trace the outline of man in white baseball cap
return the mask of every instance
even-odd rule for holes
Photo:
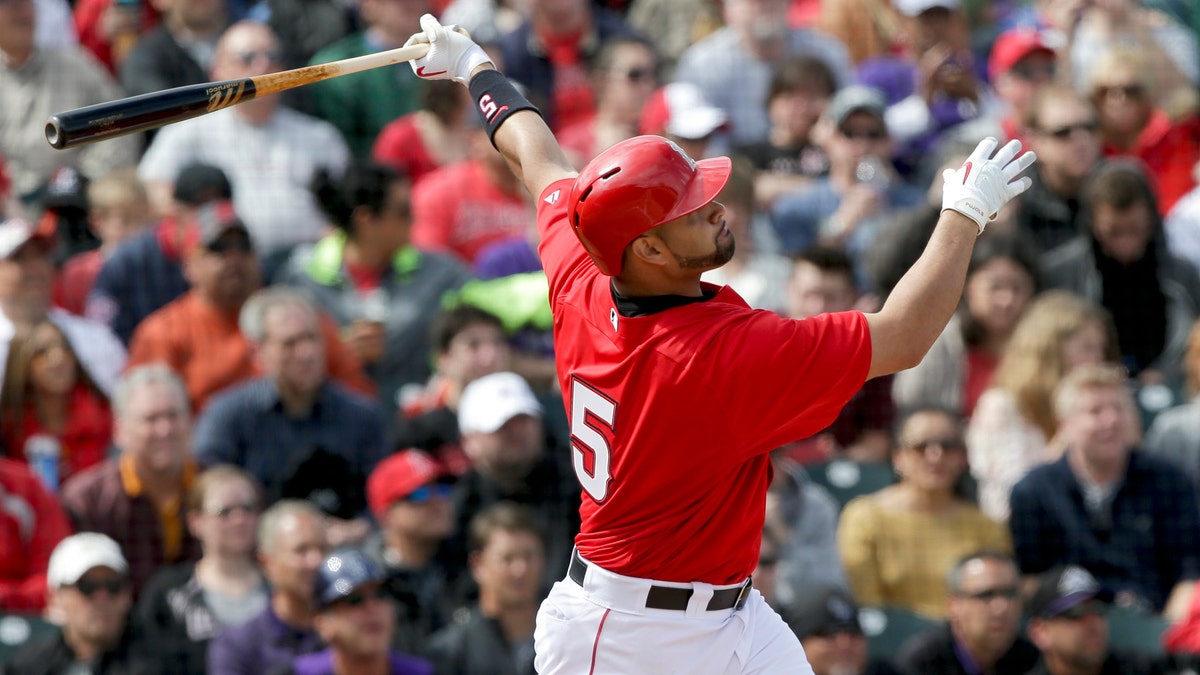
[[[117,543],[105,534],[85,532],[66,537],[52,552],[47,570],[48,606],[51,617],[61,625],[61,630],[45,640],[24,645],[15,652],[5,665],[5,672],[33,675],[64,673],[90,673],[95,674],[148,672],[149,659],[133,646],[131,633],[126,630],[132,603],[132,591],[128,575],[128,564]]]
[[[574,538],[579,526],[578,512],[580,491],[565,458],[569,455],[563,450],[547,451],[553,437],[546,428],[543,409],[528,383],[520,376],[511,372],[501,372],[479,377],[464,388],[459,404],[459,423],[463,450],[472,466],[458,481],[451,496],[457,521],[456,533],[446,546],[466,564],[467,535],[471,518],[488,506],[500,501],[512,501],[533,508],[541,520],[539,524],[548,537],[548,562],[544,578],[547,586],[558,578],[566,568]]]

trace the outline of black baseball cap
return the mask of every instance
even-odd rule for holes
[[[220,169],[214,166],[198,163],[193,163],[184,167],[179,174],[175,182],[173,194],[173,200],[191,206],[199,206],[211,201],[232,199],[232,187],[225,173]]]
[[[1031,618],[1049,619],[1057,616],[1076,606],[1093,599],[1109,604],[1113,598],[1113,592],[1099,583],[1094,576],[1085,569],[1076,565],[1056,568],[1039,575],[1036,589],[1027,609]]]
[[[317,571],[314,587],[314,603],[320,610],[337,601],[350,595],[363,586],[370,584],[382,584],[386,578],[383,570],[360,550],[347,548],[336,550],[327,556]]]
[[[863,633],[858,618],[858,608],[849,592],[841,587],[831,586],[807,588],[799,593],[795,600],[787,607],[784,613],[787,623],[797,638],[802,639],[812,636],[827,636],[842,632]]]

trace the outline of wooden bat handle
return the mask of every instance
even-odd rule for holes
[[[159,127],[200,116],[260,97],[332,78],[418,59],[428,54],[429,44],[420,43],[414,45],[337,61],[247,78],[183,86],[102,103],[55,114],[48,119],[45,129],[47,142],[54,148],[65,149]]]

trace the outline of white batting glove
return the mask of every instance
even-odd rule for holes
[[[434,16],[427,13],[422,16],[420,20],[422,31],[410,37],[404,47],[426,42],[432,46],[425,57],[409,62],[415,74],[423,79],[452,79],[464,85],[468,84],[472,72],[478,66],[492,61],[489,56],[473,41],[465,30],[457,26],[442,26]]]
[[[977,223],[980,234],[1005,204],[1028,189],[1033,182],[1029,177],[1017,177],[1036,161],[1036,155],[1031,150],[1017,157],[1022,145],[1018,140],[1012,140],[992,156],[998,143],[995,138],[989,137],[982,140],[958,170],[946,169],[943,173],[944,180],[942,210],[950,209],[963,214]]]

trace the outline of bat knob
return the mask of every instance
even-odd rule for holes
[[[57,116],[52,116],[47,122],[45,128],[46,139],[51,146],[57,149],[64,149],[66,146],[66,134],[64,134],[59,120]]]

